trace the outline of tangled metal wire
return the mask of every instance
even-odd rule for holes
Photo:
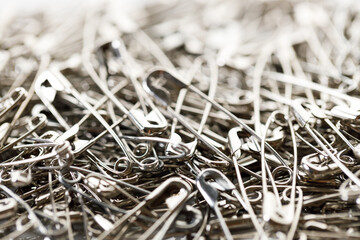
[[[360,239],[360,120],[360,68],[360,1],[274,1],[199,0],[195,1],[114,2],[108,1],[77,2],[66,8],[48,6],[25,12],[4,7],[0,11],[0,212],[0,239]]]

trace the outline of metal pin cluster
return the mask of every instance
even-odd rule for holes
[[[260,1],[156,1],[125,10],[125,3],[106,2],[60,10],[48,8],[34,13],[20,13],[6,9],[0,16],[0,227],[0,239],[302,239],[360,239],[360,124],[359,71],[360,51],[360,5],[358,1],[347,1],[339,5],[337,1]]]

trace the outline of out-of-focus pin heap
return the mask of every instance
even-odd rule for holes
[[[322,1],[303,3],[299,1],[185,1],[156,3],[127,11],[110,3],[60,12],[46,9],[35,14],[18,14],[6,11],[0,15],[0,170],[0,239],[26,238],[71,239],[350,239],[360,239],[360,100],[359,95],[360,83],[360,1],[347,1],[338,6],[336,1]]]

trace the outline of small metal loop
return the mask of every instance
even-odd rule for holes
[[[254,191],[251,191],[249,194],[249,190],[251,190],[251,188],[247,188],[246,190],[249,201],[252,204],[256,204],[260,202],[262,200],[263,196],[262,191],[259,189],[258,189]]]
[[[291,196],[292,187],[285,187],[285,188],[282,192],[282,200],[286,202],[290,202],[291,201],[291,197],[290,194]],[[299,198],[298,193],[299,195],[299,189],[297,188],[296,187],[295,194],[298,194],[295,197],[295,199],[298,199]]]
[[[156,170],[159,166],[160,168],[159,164],[160,162],[158,158],[154,157],[148,157],[141,160],[139,166],[141,170],[145,171],[149,171]]]
[[[134,156],[138,159],[143,159],[149,156],[150,153],[150,151],[151,153],[149,144],[145,143],[141,143],[137,144],[133,150],[133,152]]]
[[[130,160],[129,162],[129,159],[125,157],[121,157],[116,161],[114,165],[114,169],[119,172],[119,175],[125,176],[129,175],[132,171],[132,164]]]
[[[355,160],[352,156],[345,154],[344,155],[345,150],[343,150],[337,153],[337,155],[338,159],[344,164],[348,166],[352,166],[356,164],[357,163],[356,158]]]
[[[60,171],[59,177],[59,181],[61,182],[65,182],[66,184],[70,184],[70,185],[78,183],[82,180],[82,176],[79,172],[75,171]],[[67,175],[71,175],[72,177],[73,173],[75,173],[76,177],[72,179],[70,179],[64,176]]]
[[[272,175],[275,180],[275,183],[279,185],[287,185],[291,183],[292,181],[293,176],[293,172],[292,172],[291,168],[290,168],[286,166],[278,166],[272,171]],[[288,177],[280,179],[278,178],[278,174],[283,172],[287,172],[288,176]],[[284,175],[281,175],[281,177],[284,177]]]

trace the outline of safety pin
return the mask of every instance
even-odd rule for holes
[[[32,209],[27,203],[16,194],[7,187],[4,185],[0,184],[0,188],[7,194],[12,197],[15,201],[19,203],[25,208],[28,213],[30,221],[32,221],[38,228],[41,233],[45,235],[49,235],[47,230],[43,224],[41,222]]]
[[[45,126],[47,122],[47,118],[44,114],[40,114],[40,115],[29,118],[26,124],[27,125],[30,127],[30,130],[29,130],[15,140],[9,143],[5,146],[0,149],[0,153],[6,151],[22,140],[29,135],[33,133],[39,129]]]
[[[157,232],[153,239],[157,239],[159,240],[164,239],[166,233],[172,224],[176,225],[180,222],[175,220],[179,217],[179,214],[183,211],[185,211],[191,214],[195,214],[195,217],[198,217],[193,224],[189,226],[183,225],[181,225],[182,229],[185,230],[185,228],[193,227],[195,224],[195,226],[201,221],[199,221],[202,217],[201,212],[195,208],[191,207],[188,203],[189,199],[193,198],[195,196],[196,192],[192,192],[191,194],[190,191],[187,195],[186,199],[180,202],[180,206],[176,207],[177,209],[167,218],[163,224],[163,226]],[[148,235],[149,237],[155,229],[155,227],[151,226],[152,229],[148,229],[149,234],[146,234],[146,232],[139,237],[139,239],[148,239]],[[168,213],[166,211],[166,213],[164,215]],[[155,221],[154,226],[156,223]]]
[[[175,73],[169,70],[162,68],[154,68],[144,80],[143,84],[145,89],[161,106],[165,107],[168,112],[179,120],[187,129],[191,129],[186,123],[184,119],[183,119],[170,108],[171,98],[171,94],[177,95],[180,89],[187,88],[198,95],[202,98],[209,102],[216,108],[223,112],[227,115],[235,122],[241,126],[258,140],[260,141],[261,137],[252,129],[229,111],[216,102],[211,100],[203,93],[192,85],[190,84],[186,84],[186,80],[184,80],[179,76]],[[284,161],[280,155],[266,142],[266,148],[270,150],[284,165],[286,165]],[[211,145],[207,143],[207,146],[217,152],[220,156],[224,155],[220,153]],[[191,131],[195,136],[205,144],[206,144],[200,136],[192,131]],[[231,159],[225,158],[231,163]],[[164,87],[166,83],[166,89]]]
[[[49,79],[39,77],[36,81],[35,88],[35,90],[40,98],[44,104],[51,112],[57,120],[65,129],[66,130],[70,131],[70,127],[62,117],[51,103],[48,98],[53,99],[55,93],[59,91],[60,92],[64,92],[65,90],[63,86],[56,79],[52,78],[47,78]],[[126,81],[123,81],[118,84],[112,89],[112,93],[115,93],[122,89],[126,84]],[[96,109],[100,107],[108,100],[108,96],[103,96],[99,101],[94,108]],[[87,119],[91,116],[91,113],[87,113],[89,114],[84,115],[82,119],[79,121],[78,125],[80,125]],[[50,95],[52,96],[46,96],[50,93],[54,93]],[[49,86],[46,85],[51,85]],[[62,139],[65,140],[67,139]]]
[[[240,170],[239,165],[237,162],[238,160],[241,156],[241,147],[240,149],[241,142],[238,133],[239,129],[240,128],[236,127],[231,129],[230,130],[228,134],[228,144],[231,154],[234,163],[233,164],[235,168],[236,175],[242,196],[243,196],[246,206],[252,222],[255,228],[260,236],[264,236],[265,232],[258,220],[252,207],[242,179]]]
[[[169,200],[165,200],[169,207],[169,210],[165,213],[145,232],[138,239],[148,239],[161,224],[174,213],[177,209],[181,209],[186,200],[190,193],[190,187],[188,183],[181,179],[176,177],[177,178],[169,178],[159,186],[146,197],[144,201],[140,202],[136,207],[129,211],[118,220],[114,223],[113,228],[106,231],[101,234],[98,238],[99,240],[104,239],[115,230],[122,226],[124,222],[132,216],[137,212],[145,207],[151,208],[156,202],[160,196],[163,198],[163,194],[170,195],[172,203],[171,204]],[[176,193],[176,195],[172,194]]]
[[[75,144],[74,155],[77,156],[88,149],[92,144],[96,143],[96,141],[107,133],[107,131],[103,131],[103,132],[94,138],[90,141],[83,142],[85,141],[81,140],[75,140]],[[91,115],[91,113],[88,113],[81,118],[80,121],[73,126],[65,132],[58,138],[57,139],[58,142],[64,141],[71,137],[76,135],[77,134],[79,130],[79,126],[87,120]],[[98,103],[94,106],[94,109],[98,109],[100,107],[108,100],[108,96],[104,96],[104,97],[100,99]],[[115,86],[112,90],[113,94],[117,92],[124,87],[126,83],[124,82],[120,82],[119,84]],[[123,117],[122,119],[113,124],[111,128],[113,128],[122,122],[125,118]],[[137,108],[137,104],[132,108]],[[127,146],[125,142],[125,146]]]
[[[136,203],[139,203],[139,201],[126,191],[123,189],[117,186],[116,184],[117,183],[112,181],[99,176],[100,175],[93,175],[89,174],[84,178],[84,183],[88,185],[90,188],[98,193],[103,196],[112,198],[116,196],[120,193],[127,197],[129,199]]]
[[[6,113],[7,113],[22,102],[23,101],[24,101],[27,95],[27,91],[23,88],[22,87],[18,87],[8,93],[8,95],[0,99],[0,119],[4,117]]]
[[[218,78],[218,70],[215,61],[212,57],[208,56],[207,55],[206,60],[210,68],[210,82],[209,91],[208,95],[209,99],[214,100],[215,94]],[[207,102],[204,109],[203,113],[197,132],[198,136],[202,133],[210,112],[211,108],[211,103]],[[176,103],[175,112],[179,114],[184,100],[186,95],[187,89],[181,89],[179,93],[178,98]],[[177,141],[182,141],[181,137],[175,131],[176,126],[177,122],[177,118],[173,118],[173,123],[171,129],[170,135],[170,139],[173,139]],[[190,84],[192,79],[195,74],[195,70],[201,67],[202,62],[201,59],[196,59],[194,65],[193,69],[190,69],[188,79],[189,79],[188,84]],[[191,151],[190,155],[194,154],[197,143],[196,139],[187,144]],[[168,148],[167,151],[172,150]]]
[[[240,194],[237,190],[235,186],[223,173],[218,170],[214,168],[209,168],[202,171],[201,174],[203,174],[205,178],[210,178],[214,180],[214,182],[209,183],[219,191],[231,191],[231,194],[236,197],[237,201],[238,200],[245,210],[247,210],[247,206]]]
[[[274,93],[268,91],[264,89],[261,92],[262,95],[268,98],[269,98],[286,105],[291,106],[292,102],[290,99],[290,101],[286,99],[286,98]],[[318,153],[324,155],[325,155],[323,152],[318,149],[305,139],[297,132],[295,132],[296,136],[301,140],[307,145],[313,149]],[[314,112],[314,116],[319,115],[323,116],[321,111],[317,112]],[[316,130],[315,129],[315,133],[326,142],[323,137],[316,132]],[[326,144],[332,148],[330,144]]]
[[[196,179],[196,184],[199,191],[202,195],[207,203],[212,208],[218,219],[225,235],[225,238],[229,240],[233,239],[233,238],[229,229],[225,221],[217,204],[218,202],[218,192],[215,187],[208,182],[206,180],[207,177],[211,176],[211,173],[210,173],[205,170],[201,172],[200,173]]]
[[[94,144],[103,136],[109,131],[106,130],[91,140],[87,141],[81,140],[76,140],[75,143],[75,147],[74,154],[77,156],[81,154],[81,153],[85,151]],[[158,166],[159,162],[156,158],[154,158],[150,160],[150,158],[144,159],[140,162],[137,161],[135,155],[130,152],[132,151],[127,151],[127,153],[133,158],[128,158],[133,160],[144,169],[152,170],[154,167]],[[66,139],[70,136],[71,136],[75,135],[78,131],[79,125],[83,123],[90,115],[91,114],[87,114],[76,124],[71,128],[64,133],[63,135],[59,137],[58,141],[61,141]],[[108,99],[105,95],[94,107],[95,111],[98,108]],[[124,117],[114,123],[113,124],[110,128],[111,129],[120,124],[125,118],[126,117]],[[125,169],[123,174],[125,174],[130,171],[131,171],[131,164],[127,164],[127,168]],[[126,142],[123,142],[125,148],[129,149],[129,148]],[[114,88],[112,92],[117,91],[119,90]],[[122,86],[118,85],[118,89],[122,88]],[[133,108],[133,110],[137,108],[136,104]]]
[[[67,131],[70,127],[67,122],[56,109],[54,105],[52,103],[55,99],[56,96],[58,92],[65,92],[66,90],[64,86],[55,78],[50,76],[46,77],[45,78],[45,74],[41,75],[35,80],[35,84],[34,89],[36,93],[42,102],[55,118],[61,125]]]
[[[171,144],[173,149],[178,153],[177,155],[167,156],[158,156],[155,158],[147,157],[140,161],[139,163],[136,159],[132,160],[137,163],[143,170],[147,170],[151,171],[155,169],[153,167],[158,166],[159,162],[158,160],[167,159],[178,159],[187,158],[190,150],[187,147],[187,146],[180,142],[175,142],[168,140],[170,139],[155,137],[146,137],[126,136],[122,135],[117,137],[120,139],[127,140],[140,141],[155,142],[159,142],[167,144]],[[93,144],[102,136],[107,133],[107,129],[100,134],[96,137],[90,140],[85,143],[83,142],[81,146],[77,147],[74,154],[78,155],[83,152],[89,147]],[[123,119],[120,119],[116,122],[109,128],[113,128],[119,124]],[[131,167],[130,165],[127,166]]]
[[[84,63],[84,65],[92,79],[96,84],[109,98],[115,105],[118,109],[128,116],[128,117],[138,129],[141,133],[146,134],[152,135],[156,133],[163,132],[167,127],[167,121],[154,104],[151,103],[151,101],[145,99],[146,101],[152,109],[152,110],[146,117],[144,112],[139,110],[140,109],[135,109],[130,111],[113,95],[106,85],[103,84],[101,79],[96,73],[91,64],[90,64],[87,59]],[[142,89],[138,86],[138,84],[131,76],[130,78],[137,92],[141,92],[137,95],[142,97],[141,93]],[[113,48],[117,48],[116,51],[120,51],[120,43],[121,42],[117,41],[110,45]]]
[[[175,113],[174,111],[170,106],[170,96],[168,91],[163,88],[159,89],[151,87],[147,87],[147,83],[154,80],[152,75],[157,75],[153,77],[163,79],[164,75],[166,76],[165,79],[172,79],[174,86],[178,90],[185,87],[185,86],[180,80],[176,79],[169,73],[165,71],[159,70],[155,70],[147,77],[144,83],[144,87],[148,93],[153,96],[157,99],[161,99],[158,101],[162,101],[161,105],[165,107],[167,111],[172,115],[170,116],[177,118],[178,121],[187,129],[199,140],[209,148],[219,155],[222,158],[232,164],[232,160],[226,155],[203,138],[203,136],[199,135],[196,130],[191,127],[183,117]],[[256,173],[242,166],[239,166],[243,171],[255,177],[260,177]],[[202,93],[201,97],[205,96],[206,99],[208,97]],[[214,104],[218,104],[215,101]],[[282,159],[281,156],[278,157]],[[223,108],[220,106],[219,104],[220,108]],[[232,117],[236,118],[235,116]],[[168,88],[171,89],[173,88]]]
[[[292,222],[294,217],[295,211],[294,201],[295,193],[292,194],[292,201],[288,204],[284,206],[281,203],[278,191],[275,182],[268,166],[265,160],[265,149],[266,133],[269,128],[272,121],[274,117],[276,112],[273,112],[268,119],[265,126],[264,135],[263,139],[261,142],[261,160],[262,178],[263,194],[264,194],[262,211],[264,220],[267,221],[271,220],[279,224],[286,225],[290,225]],[[268,191],[267,184],[266,173],[268,173],[272,186],[274,193]],[[294,134],[292,134],[293,145],[294,144],[296,145]],[[295,148],[294,156],[297,157]],[[275,207],[269,207],[273,205]],[[295,188],[292,189],[295,191]]]
[[[316,153],[315,153],[303,157],[302,162],[301,160],[302,168],[303,168],[307,175],[313,179],[324,179],[328,176],[330,175],[334,175],[338,174],[342,172],[335,163],[328,163],[328,161],[327,157],[325,157]],[[349,156],[345,155],[346,156],[342,157],[344,150],[336,154],[336,157],[347,166],[353,168],[356,164],[353,158]],[[344,161],[343,158],[346,158],[347,161]]]
[[[255,159],[259,159],[260,155],[260,147],[256,140],[249,134],[246,132],[240,127],[235,127],[231,129],[230,130],[228,134],[228,145],[231,151],[234,155],[233,157],[236,157],[237,160],[241,158],[242,151],[252,154],[252,155]],[[284,166],[277,158],[270,154],[265,153],[266,158],[270,165],[273,166]],[[274,141],[281,140],[282,136],[276,138],[275,137],[268,141],[273,143]],[[287,160],[283,160],[286,161],[286,165],[288,165],[289,164]],[[257,178],[260,180],[261,177]]]
[[[124,144],[120,139],[119,137],[105,120],[96,110],[95,108],[91,106],[88,102],[83,99],[79,92],[77,92],[70,82],[59,72],[55,71],[56,76],[51,72],[50,71],[46,71],[39,76],[39,79],[42,79],[44,82],[46,79],[50,79],[55,83],[60,86],[68,92],[70,93],[84,105],[91,113],[106,129],[112,136],[117,143],[119,145],[126,157],[136,162],[136,158],[135,160],[128,152],[127,149]],[[149,168],[156,167],[158,163],[150,165],[138,163],[141,167],[145,167]]]
[[[185,99],[186,94],[187,90],[182,88],[179,92],[178,98],[177,99],[175,108],[175,112],[179,114],[181,110],[181,108]],[[186,78],[190,84],[195,74],[195,72],[199,67],[200,69],[201,62],[199,58],[198,58],[196,59],[195,59],[194,63],[188,73]],[[182,139],[179,134],[175,133],[177,123],[177,119],[173,118],[172,120],[173,122],[171,126],[171,129],[169,138],[174,141],[180,142]],[[187,144],[192,153],[195,149],[196,143],[196,139]],[[172,154],[170,153],[174,151],[168,146],[166,150],[167,153]]]
[[[109,42],[104,43],[98,48],[96,52],[97,58],[99,62],[99,76],[101,80],[105,83],[110,75],[109,61],[114,60],[114,65],[119,68],[115,70],[115,74],[120,71],[123,72],[125,76],[129,78],[131,82],[134,87],[136,94],[138,98],[144,114],[148,114],[143,96],[140,92],[139,84],[135,78],[136,77],[133,72],[133,67],[134,63],[127,51],[121,39],[116,39]],[[95,73],[89,65],[87,65],[89,74],[92,73],[95,78]],[[112,59],[108,59],[111,54]],[[130,67],[130,60],[132,65]],[[109,52],[110,54],[105,54]]]
[[[105,130],[103,132],[97,135],[97,136],[90,140],[86,140],[76,139],[74,141],[74,151],[73,149],[74,156],[78,156],[80,155],[86,151],[88,155],[94,155],[87,149],[89,148],[93,145],[102,137],[109,131]],[[78,124],[76,124],[70,129],[61,136],[60,137],[61,140],[65,138],[65,139],[70,135],[74,135],[78,133]],[[126,169],[121,172],[116,172],[119,174],[125,174],[131,171],[132,167],[132,161],[129,159],[125,157],[125,158],[121,159],[128,163]],[[124,117],[114,123],[110,126],[112,129],[122,122],[125,118]],[[125,142],[124,144],[127,149],[128,147],[126,143]],[[128,153],[132,155],[130,151]],[[158,162],[154,162],[155,165]],[[136,163],[138,163],[137,160]]]
[[[214,182],[210,182],[211,185],[220,191],[231,191],[232,195],[234,195],[247,212],[249,212],[251,220],[256,229],[260,235],[264,234],[264,232],[261,226],[257,220],[256,216],[252,209],[249,201],[245,200],[248,197],[244,195],[243,199],[240,194],[237,190],[234,184],[222,173],[218,170],[216,169],[208,168],[200,173],[202,176],[203,174],[205,178],[210,178],[214,180]],[[247,201],[248,203],[244,202]]]
[[[15,150],[20,149],[24,149],[16,156],[7,160],[2,162],[3,164],[8,163],[15,162],[22,156],[31,154],[32,157],[38,157],[42,156],[47,149],[48,148],[55,146],[55,144],[53,144],[51,140],[58,136],[59,134],[53,131],[47,131],[42,135],[38,138],[34,139],[31,139],[30,143],[31,142],[35,140],[35,142],[39,142],[41,143],[37,143],[22,145],[18,145],[11,148]],[[31,162],[26,168],[21,170],[17,175],[13,180],[20,180],[19,184],[30,184],[31,182],[31,169],[36,162]],[[26,174],[24,174],[25,170],[29,172],[25,178]],[[16,167],[17,164],[12,165]],[[29,138],[26,139],[29,140]],[[15,170],[18,171],[20,170]]]
[[[310,112],[313,116],[317,118],[325,121],[335,132],[345,143],[346,145],[350,147],[350,148],[354,154],[354,155],[358,153],[359,150],[353,145],[350,142],[334,124],[327,117],[324,111],[319,108],[316,104],[312,104],[308,102],[304,99],[298,99],[290,102],[288,101],[284,98],[278,95],[276,95],[265,90],[263,90],[262,93],[265,96],[273,99],[277,101],[281,101],[284,104],[297,106],[297,112],[299,115],[302,114],[308,114],[308,120],[306,121],[310,120],[310,115],[306,111]],[[339,108],[333,108],[334,110],[335,111],[331,110],[332,113],[338,116],[339,115]],[[323,141],[327,141],[322,137],[314,130],[314,134],[316,134],[318,138],[322,138]],[[314,148],[313,146],[301,137],[302,136],[296,135],[299,137],[307,144]],[[323,153],[318,151],[315,147],[315,151],[319,152],[320,154],[324,154]],[[333,147],[327,143],[327,145],[331,148]],[[341,116],[345,116],[342,113]],[[341,113],[343,112],[342,110]],[[302,113],[299,112],[304,112]]]
[[[160,166],[162,163],[158,158],[157,154],[152,144],[152,142],[148,143],[140,143],[132,147],[134,148],[132,149],[131,150],[129,145],[133,145],[136,143],[132,142],[128,142],[123,139],[124,144],[128,149],[130,155],[131,155],[142,163],[150,164],[151,163],[155,164],[158,163],[158,167],[160,170],[161,166]],[[119,123],[115,124],[116,126],[120,124],[121,123],[117,121],[117,118],[114,113],[112,109],[109,114],[112,119],[113,122],[117,122]],[[115,129],[120,137],[123,135],[118,127]],[[129,110],[135,109],[139,102]],[[120,120],[124,120],[126,116],[123,116]],[[150,157],[152,152],[154,157]],[[98,135],[96,138],[99,137]]]
[[[0,166],[4,167],[9,166],[13,166],[20,165],[37,162],[49,159],[52,159],[61,156],[66,156],[67,161],[65,165],[59,166],[61,167],[70,166],[72,162],[73,158],[72,157],[70,143],[66,141],[60,144],[58,143],[48,144],[45,146],[54,146],[54,147],[50,153],[47,153],[36,157],[25,159],[14,161],[13,162],[1,163]],[[28,146],[23,146],[26,147]]]
[[[334,162],[348,177],[354,181],[354,183],[360,186],[360,179],[351,172],[326,146],[315,133],[311,128],[308,123],[310,119],[310,114],[302,107],[300,102],[295,100],[292,104],[291,109],[300,127],[305,128],[305,129],[311,136],[320,146],[323,150]]]
[[[70,170],[72,170],[85,173],[96,175],[110,180],[115,182],[120,185],[126,187],[133,189],[138,192],[144,194],[149,194],[150,192],[146,190],[134,185],[120,179],[117,179],[110,176],[101,174],[90,170],[75,166],[70,166]]]
[[[66,181],[64,181],[61,174],[59,176],[59,182],[63,184],[67,189],[79,194],[83,197],[100,206],[106,210],[110,209],[111,210],[120,213],[125,213],[126,211],[117,207],[113,205],[108,204],[101,201],[97,198],[92,197],[86,194],[79,188],[75,188],[70,184]],[[76,170],[79,171],[82,170],[75,167],[71,167],[72,170]],[[138,190],[140,190],[140,189],[135,187],[135,186],[129,184],[128,186],[132,186],[134,188]],[[118,180],[116,180],[114,181],[120,182],[124,184],[127,184]],[[144,192],[148,193],[148,191],[144,190],[143,189]],[[98,174],[96,173],[94,172],[94,174]]]
[[[350,143],[350,142],[335,125],[328,119],[326,115],[317,105],[309,103],[304,101],[301,105],[308,108],[311,111],[312,115],[319,119],[324,120],[335,132],[343,141],[352,151],[355,156],[356,154],[359,150],[356,149],[355,146]]]

